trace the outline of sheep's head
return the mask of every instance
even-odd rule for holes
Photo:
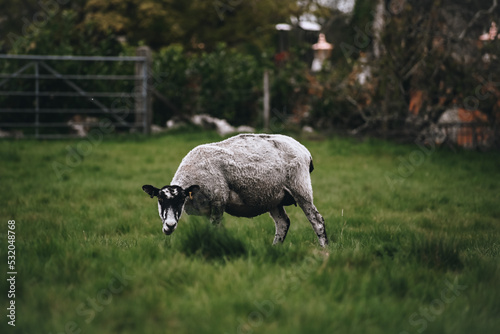
[[[144,185],[142,188],[151,198],[156,197],[158,198],[158,211],[163,223],[163,234],[170,235],[175,230],[182,213],[186,198],[192,199],[194,195],[200,188],[198,185],[193,185],[186,189],[175,185],[167,185],[160,189],[150,185]]]

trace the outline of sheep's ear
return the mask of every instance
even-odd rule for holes
[[[191,199],[193,199],[193,197],[200,189],[201,188],[197,185],[193,185],[184,190],[184,194]]]
[[[154,196],[158,196],[159,192],[159,189],[151,185],[143,185],[142,187],[143,191],[144,191],[148,194],[149,194],[152,199]]]

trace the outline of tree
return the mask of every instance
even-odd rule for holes
[[[469,1],[433,0],[414,1],[392,0],[383,2],[383,15],[380,15],[379,1],[357,0],[350,24],[350,34],[336,43],[344,56],[336,60],[333,71],[322,83],[326,88],[315,112],[323,118],[322,124],[327,124],[324,117],[329,113],[324,108],[337,111],[330,113],[336,124],[343,120],[346,126],[360,130],[382,132],[418,130],[430,122],[435,122],[446,109],[455,106],[485,112],[494,122],[500,99],[500,68],[497,64],[500,47],[499,39],[480,43],[477,38],[489,29],[491,22],[499,23],[500,11],[496,0]],[[369,69],[372,78],[362,85],[357,78],[363,69]],[[383,23],[379,30],[373,28],[377,16],[382,17]],[[338,75],[347,67],[352,70],[349,76]],[[335,105],[343,105],[343,111],[336,109]],[[407,117],[412,109],[416,117]],[[340,119],[334,115],[344,115]]]
[[[30,0],[16,1],[0,0],[0,6],[6,9],[5,13],[10,13],[0,18],[0,29],[2,40],[0,46],[5,51],[11,50],[16,39],[30,40],[35,32],[45,29],[50,22],[59,20],[63,10],[70,10],[77,14],[73,30],[77,32],[91,25],[96,35],[105,34],[113,34],[133,46],[144,44],[156,49],[175,43],[180,44],[187,50],[213,50],[219,42],[224,42],[232,47],[248,45],[263,51],[269,44],[274,33],[274,24],[289,20],[290,15],[299,11],[296,0],[266,0],[254,1],[232,0],[187,0],[183,1],[165,0],[111,0],[107,1],[91,0]]]

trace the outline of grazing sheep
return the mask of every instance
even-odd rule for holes
[[[224,212],[237,217],[253,217],[269,212],[276,225],[274,244],[284,242],[290,223],[284,207],[292,204],[299,205],[310,222],[319,240],[320,245],[324,247],[328,242],[323,218],[313,204],[313,193],[310,176],[313,169],[312,158],[308,150],[296,140],[284,135],[242,134],[220,142],[197,146],[185,156],[178,168],[170,184],[160,189],[150,185],[145,185],[141,188],[152,197],[157,196],[159,215],[163,222],[163,232],[168,235],[175,230],[183,209],[187,214],[209,216],[212,223],[219,223]]]

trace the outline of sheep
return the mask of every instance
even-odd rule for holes
[[[283,243],[290,225],[290,220],[283,206],[299,205],[310,222],[322,248],[328,244],[324,220],[313,203],[313,192],[310,175],[314,168],[311,155],[303,145],[290,137],[282,135],[252,134],[241,134],[222,141],[198,146],[191,150],[182,160],[170,184],[159,189],[151,185],[145,185],[141,188],[152,198],[157,196],[159,214],[162,221],[164,234],[169,235],[175,230],[183,210],[190,215],[208,216],[211,222],[217,225],[225,212],[233,216],[250,218],[269,212],[275,223],[276,231],[273,244]]]

